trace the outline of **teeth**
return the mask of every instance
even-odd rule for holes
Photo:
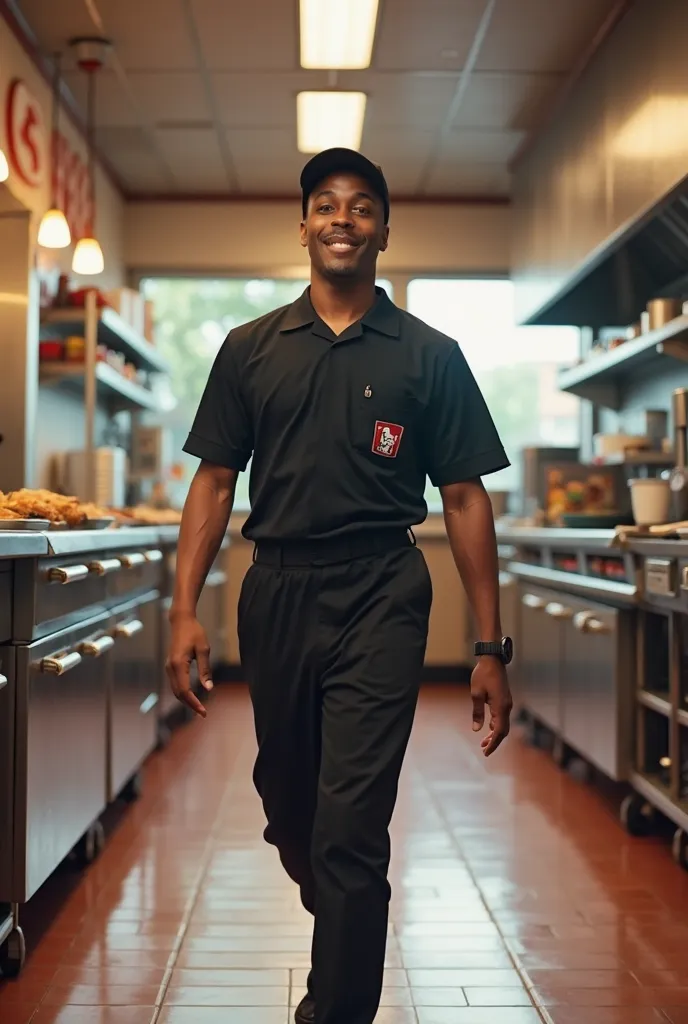
[[[351,249],[354,247],[352,244],[343,242],[333,242],[329,243],[330,247],[339,251],[346,251]]]

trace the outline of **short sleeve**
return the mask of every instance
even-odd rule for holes
[[[253,433],[250,419],[242,394],[240,375],[230,335],[223,344],[214,362],[189,435],[183,450],[187,453],[214,464],[239,471],[245,470],[253,451]]]
[[[426,412],[423,442],[427,475],[434,486],[438,487],[478,478],[507,468],[510,464],[491,416],[480,390],[458,344],[453,344],[446,358],[443,354],[436,360],[429,404]]]

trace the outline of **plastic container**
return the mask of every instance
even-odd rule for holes
[[[637,526],[661,525],[669,521],[671,502],[671,492],[668,480],[653,478],[630,479],[632,513]]]

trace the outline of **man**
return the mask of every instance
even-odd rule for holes
[[[426,475],[440,488],[451,550],[475,613],[478,661],[472,677],[473,729],[481,730],[487,703],[491,720],[481,748],[489,756],[508,733],[511,701],[505,670],[512,644],[501,634],[496,546],[491,504],[479,478],[509,465],[493,423],[457,343],[400,310],[375,286],[377,257],[388,245],[389,195],[381,170],[358,153],[337,148],[314,157],[302,172],[303,214],[300,243],[310,251],[311,286],[295,303],[230,332],[216,360],[185,449],[202,460],[185,505],[180,535],[168,670],[174,693],[202,717],[206,711],[189,687],[189,664],[196,658],[202,683],[210,687],[208,642],[195,614],[198,597],[227,527],[237,476],[251,459],[251,512],[242,532],[255,543],[254,561],[241,588],[238,625],[241,659],[252,698],[259,750],[253,777],[268,819],[264,839],[276,846],[285,869],[300,888],[303,905],[315,918],[308,992],[296,1012],[296,1024],[372,1024],[380,1001],[388,920],[389,825],[416,704],[426,644],[431,595],[429,572],[410,530],[428,514],[423,497]]]

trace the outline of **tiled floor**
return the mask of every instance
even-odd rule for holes
[[[673,864],[665,842],[629,840],[604,800],[559,771],[545,755],[523,746],[516,736],[489,763],[480,757],[464,691],[425,689],[405,772],[394,826],[393,901],[386,986],[378,1024],[646,1024],[688,1024],[688,876]],[[0,984],[0,1022],[13,1024],[288,1024],[288,1007],[301,997],[309,958],[310,924],[272,851],[261,843],[262,813],[249,781],[254,750],[248,701],[243,688],[216,690],[208,720],[180,730],[168,751],[152,758],[141,802],[121,815],[100,861],[81,877],[62,868],[25,914],[32,950],[21,980]]]

